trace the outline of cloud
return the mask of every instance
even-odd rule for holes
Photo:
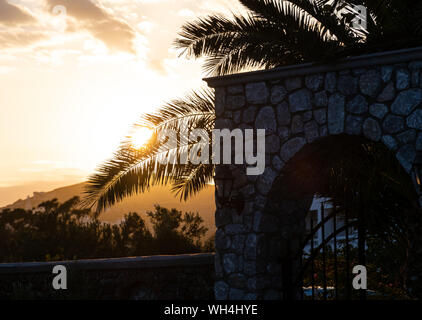
[[[178,15],[183,16],[181,17],[186,17],[190,18],[195,17],[195,12],[189,9],[185,8],[182,9],[178,11]]]
[[[212,0],[212,7],[207,0],[28,0],[0,0],[0,49],[5,49],[22,59],[29,59],[38,58],[40,49],[43,53],[42,58],[48,53],[58,49],[72,49],[80,51],[83,57],[113,56],[117,53],[124,56],[128,59],[135,59],[144,61],[149,68],[161,74],[172,72],[172,68],[168,69],[170,60],[179,61],[178,51],[173,50],[173,43],[181,26],[186,22],[213,11],[224,12],[224,8],[234,7],[233,0]],[[86,41],[91,41],[96,46],[85,46]],[[40,62],[47,62],[51,60],[44,59]]]
[[[38,23],[38,21],[27,9],[17,5],[12,4],[5,0],[0,0],[0,48],[3,49],[8,48],[25,47],[45,38],[47,36],[42,32],[32,27]]]
[[[188,21],[194,21],[197,17],[209,14],[213,12],[218,12],[224,14],[229,14],[232,9],[235,12],[242,12],[237,1],[229,0],[157,0],[102,0],[109,6],[121,13],[126,12],[137,12],[139,17],[133,24],[140,32],[147,37],[146,62],[151,69],[163,75],[172,71],[169,67],[169,60],[182,61],[179,57],[180,51],[174,51],[174,42],[182,25]]]
[[[55,7],[59,6],[63,6],[66,10],[67,17],[73,18],[73,21],[67,30],[70,31],[87,30],[91,35],[105,43],[109,49],[116,51],[122,51],[134,53],[133,42],[136,36],[136,32],[125,22],[114,17],[105,9],[89,0],[47,0],[47,2],[50,12],[53,12]]]
[[[15,5],[9,3],[5,0],[0,0],[0,24],[9,25],[14,25],[30,23],[35,21],[35,19],[28,13],[19,7]]]
[[[0,30],[0,48],[4,49],[6,48],[10,48],[23,47],[28,46],[38,41],[42,40],[46,38],[45,34],[41,32],[28,32],[24,30]]]

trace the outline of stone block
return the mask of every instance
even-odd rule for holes
[[[291,120],[291,116],[288,105],[286,102],[284,102],[276,106],[277,113],[277,117],[278,125],[280,126],[284,126],[289,125]]]
[[[360,90],[364,95],[375,98],[380,92],[382,88],[382,81],[381,76],[378,71],[374,70],[370,70],[365,73],[366,74],[361,75],[359,83],[360,89]]]
[[[256,118],[255,124],[255,128],[258,129],[264,129],[271,132],[276,132],[277,128],[276,116],[274,110],[271,106],[267,106],[260,109]]]
[[[307,89],[301,89],[289,95],[289,99],[290,111],[294,113],[295,112],[310,110],[312,109],[311,98],[311,94],[309,90]]]
[[[370,106],[369,111],[371,115],[379,119],[383,119],[388,112],[389,111],[387,106],[384,104],[377,103]]]
[[[352,100],[347,103],[347,107],[346,108],[347,112],[354,114],[362,114],[368,112],[368,103],[366,99],[366,98],[361,95],[356,95]]]
[[[367,118],[369,119],[366,119],[363,125],[363,132],[366,138],[367,138],[372,141],[378,141],[380,140],[382,135],[382,131],[378,121],[372,118]]]
[[[305,84],[307,88],[315,92],[321,89],[323,89],[322,88],[324,84],[324,75],[322,74],[313,74],[315,75],[310,75],[305,77]]]
[[[265,82],[258,82],[256,83],[251,83],[246,85],[245,89],[247,102],[253,104],[263,104],[268,103],[269,95],[269,91]]]
[[[349,116],[347,116],[345,126],[345,132],[350,135],[359,135],[362,133],[362,129],[363,119],[361,116],[357,116],[351,115]]]
[[[273,104],[277,104],[283,101],[285,98],[287,94],[287,90],[282,86],[280,85],[276,85],[272,87],[271,92],[271,103]]]
[[[345,97],[337,93],[331,96],[329,100],[328,111],[328,125],[329,133],[334,135],[343,133],[344,129],[345,111]]]
[[[280,154],[282,160],[286,162],[292,158],[296,153],[302,149],[302,147],[306,144],[306,140],[305,139],[300,137],[296,137],[296,138],[291,139],[282,146]]]
[[[384,119],[383,124],[383,131],[389,134],[393,134],[398,133],[404,130],[404,120],[402,117],[393,115],[389,115]]]
[[[400,93],[392,104],[391,109],[394,114],[401,115],[409,115],[422,101],[422,89],[410,89]]]

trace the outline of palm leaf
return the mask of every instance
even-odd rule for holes
[[[214,172],[214,165],[210,164],[206,165],[202,164],[197,165],[189,164],[182,168],[179,175],[174,178],[172,190],[179,195],[181,200],[186,200],[191,197],[211,183],[213,182]]]
[[[154,137],[149,144],[140,150],[134,150],[129,137],[122,144],[112,159],[102,164],[88,180],[86,188],[86,194],[83,204],[92,208],[96,205],[96,211],[99,212],[129,196],[148,190],[151,186],[159,184],[163,185],[177,181],[178,177],[185,176],[188,180],[184,185],[177,183],[174,189],[184,195],[193,193],[202,189],[206,185],[195,175],[190,177],[186,172],[185,166],[170,162],[162,164],[163,157],[178,159],[183,152],[188,152],[197,143],[187,138],[185,145],[178,144],[175,148],[163,149],[165,141],[160,141],[159,136],[165,129],[171,129],[177,132],[181,132],[185,129],[202,128],[210,133],[214,125],[214,105],[211,90],[205,89],[199,93],[193,93],[184,99],[177,99],[163,106],[156,113],[143,115],[139,122],[135,124],[135,128],[140,126],[152,128],[155,132]]]
[[[204,71],[214,75],[222,75],[249,69],[269,68],[306,61],[314,61],[333,56],[346,56],[368,51],[375,51],[386,46],[409,45],[409,38],[418,43],[422,34],[422,5],[420,1],[402,0],[239,0],[250,11],[245,15],[232,14],[229,18],[219,15],[211,15],[186,24],[182,28],[175,42],[176,47],[189,57],[205,57]],[[179,132],[203,127],[210,135],[215,119],[212,91],[203,91],[199,93],[193,93],[184,99],[177,99],[164,106],[155,113],[144,115],[135,127],[147,127],[155,129],[155,137],[147,148],[134,150],[129,139],[124,141],[114,157],[98,168],[98,172],[89,179],[85,203],[91,206],[97,205],[97,212],[130,195],[147,190],[151,185],[172,183],[175,191],[183,200],[194,194],[212,180],[213,166],[204,164],[197,165],[160,164],[160,160],[169,156],[176,158],[195,147],[196,142],[184,136],[185,142],[170,150],[162,150],[163,145],[157,137],[167,128]],[[368,10],[368,32],[358,32],[348,25],[352,16],[340,18],[335,11],[340,7],[348,8],[353,5],[364,5]],[[340,172],[339,177],[346,173]]]
[[[331,47],[338,47],[339,44],[329,37],[316,20],[299,8],[294,6],[283,6],[284,14],[276,21],[270,20],[265,16],[259,16],[252,14],[243,16],[235,15],[229,19],[219,15],[212,15],[184,25],[175,42],[176,47],[183,49],[182,54],[195,57],[206,56],[205,68],[207,72],[217,75],[238,71],[249,67],[268,68],[296,61],[307,60],[321,56]]]
[[[291,17],[303,17],[305,24],[297,26],[297,30],[306,29],[306,25],[313,26],[317,26],[322,38],[327,39],[335,39],[344,44],[352,44],[356,42],[356,35],[352,32],[353,30],[336,16],[334,10],[336,6],[336,1],[332,5],[331,10],[327,10],[326,4],[330,1],[294,0],[288,0],[284,1],[276,0],[264,0],[260,1],[252,0],[239,0],[242,4],[254,13],[278,24],[283,23],[283,19],[288,21]]]

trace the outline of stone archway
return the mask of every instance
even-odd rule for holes
[[[384,228],[389,228],[393,219],[399,215],[406,217],[413,217],[414,225],[421,227],[421,221],[417,217],[417,194],[413,190],[413,183],[404,169],[395,158],[393,153],[383,146],[381,142],[374,143],[360,136],[342,135],[335,135],[322,138],[312,143],[307,144],[288,161],[274,182],[267,198],[266,207],[260,212],[261,231],[264,235],[262,254],[259,258],[266,266],[271,266],[267,275],[261,274],[260,283],[268,283],[263,298],[281,298],[290,300],[302,298],[302,286],[303,273],[311,271],[303,268],[307,263],[301,264],[306,244],[309,240],[310,231],[305,229],[305,218],[309,213],[311,206],[315,209],[314,195],[319,194],[326,197],[332,190],[332,181],[331,168],[340,168],[339,163],[349,163],[345,168],[350,177],[356,176],[354,186],[363,185],[364,190],[372,190],[363,198],[375,200],[373,196],[382,204],[381,198],[376,198],[374,190],[390,195],[390,199],[396,199],[395,205],[401,204],[399,213],[391,206],[385,206],[373,205],[366,202],[366,207],[354,207],[354,218],[369,217],[365,220],[378,221],[372,227],[368,225],[368,232],[375,229],[379,231],[382,224]],[[385,172],[396,181],[400,181],[401,189],[405,190],[406,198],[404,205],[402,193],[395,193],[394,188],[387,179],[373,178],[377,176],[384,176]],[[383,214],[370,213],[373,207],[386,209],[376,211]],[[346,293],[345,282],[338,286]],[[337,188],[335,194],[341,197],[342,192]],[[347,298],[350,293],[348,289],[347,294],[343,292],[343,298]],[[415,256],[416,252],[412,249],[410,255]],[[416,241],[415,245],[420,247],[420,241]],[[313,243],[317,248],[321,242]],[[364,184],[369,180],[374,182],[370,184]],[[374,273],[371,273],[371,279],[374,280]],[[367,231],[358,231],[363,235]],[[310,222],[308,215],[307,228]],[[328,228],[330,223],[323,224]],[[308,280],[306,287],[311,284]],[[418,271],[411,274],[418,275]],[[368,151],[370,156],[366,159]],[[350,199],[351,193],[347,193]],[[348,266],[350,273],[352,268]],[[334,276],[330,279],[334,282]],[[320,284],[322,289],[322,278]],[[351,163],[356,164],[350,167]]]
[[[417,150],[422,150],[422,60],[422,48],[412,50],[371,55],[341,61],[331,65],[303,65],[206,80],[216,91],[216,129],[266,129],[266,171],[260,176],[247,176],[243,166],[232,166],[236,184],[233,192],[241,193],[246,200],[245,209],[240,217],[231,208],[218,207],[216,213],[216,224],[218,229],[216,235],[216,276],[215,294],[217,299],[267,299],[280,298],[279,291],[266,284],[275,280],[270,277],[277,273],[272,270],[281,266],[269,264],[266,258],[269,254],[266,244],[268,234],[274,231],[276,225],[270,216],[263,213],[269,201],[269,195],[275,181],[282,171],[285,164],[307,145],[325,137],[340,135],[361,136],[372,141],[384,143],[392,152],[410,175]],[[301,210],[302,200],[285,201],[283,206],[286,213]],[[289,230],[300,229],[302,225],[298,222],[290,224]],[[290,236],[290,245],[294,246],[295,238]]]

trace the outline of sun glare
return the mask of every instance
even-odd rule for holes
[[[135,149],[139,149],[145,145],[151,138],[154,131],[148,128],[143,127],[138,129],[132,134],[131,138],[132,144]]]

